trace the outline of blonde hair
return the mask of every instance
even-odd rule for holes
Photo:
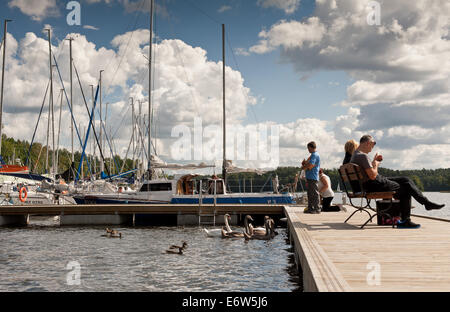
[[[345,145],[345,151],[350,154],[354,154],[352,153],[357,149],[359,145],[358,144],[354,139],[347,141]]]

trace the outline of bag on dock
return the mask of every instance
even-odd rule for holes
[[[400,219],[401,221],[400,214],[400,201],[396,200],[392,200],[392,206],[390,200],[380,200],[376,202],[377,214],[381,211],[391,216],[391,218],[389,218],[385,215],[379,214],[377,216],[377,224],[380,225],[391,225],[396,224]]]

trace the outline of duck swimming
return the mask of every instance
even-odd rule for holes
[[[171,249],[182,249],[182,250],[186,249],[188,245],[187,242],[183,241],[182,244],[182,246],[172,245],[168,248]]]
[[[114,230],[107,228],[106,229],[106,234],[104,235],[100,235],[103,237],[116,238],[120,238],[121,240],[122,236],[122,233],[117,231],[118,230]]]
[[[166,250],[166,253],[171,254],[177,254],[182,255],[183,253],[183,249],[182,247],[178,247],[180,248]],[[175,250],[178,249],[178,251]]]

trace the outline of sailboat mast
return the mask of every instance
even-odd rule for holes
[[[151,122],[152,100],[152,58],[153,36],[153,24],[154,4],[154,0],[150,0],[150,32],[149,55],[149,90],[148,95],[149,93],[148,106],[148,167],[148,179],[151,180],[151,143]]]
[[[53,112],[53,70],[51,46],[51,29],[47,29],[48,34],[49,50],[49,56],[50,78],[50,88],[49,109],[47,135],[47,147],[46,168],[48,171],[49,167],[48,161],[49,155],[49,138],[50,124],[50,120],[52,120],[53,138],[53,142],[52,140],[53,145],[52,164],[52,174],[54,173],[55,151],[54,129],[53,118],[54,117]]]
[[[99,82],[100,86],[100,112],[99,116],[100,124],[100,131],[99,138],[100,144],[99,142],[100,153],[102,153],[104,149],[103,148],[103,136],[102,113],[102,74],[104,71],[105,70],[100,70],[100,78]],[[100,172],[103,172],[104,170],[104,159],[102,159],[100,166]]]
[[[72,44],[73,38],[69,38],[70,54],[70,102],[73,110],[73,65],[72,48]],[[72,164],[74,161],[74,123],[72,118],[71,121],[71,144],[72,160]]]
[[[2,76],[0,102],[0,154],[1,156],[2,142],[2,122],[3,102],[4,84],[5,70],[6,50],[7,27],[7,23],[11,21],[12,20],[5,20],[4,23],[4,28],[3,47],[3,51],[2,72]]]
[[[226,132],[226,102],[225,97],[226,99],[225,88],[225,72],[226,68],[225,57],[225,26],[226,25],[222,24],[222,41],[223,63],[223,163],[222,174],[225,185],[226,185]]]

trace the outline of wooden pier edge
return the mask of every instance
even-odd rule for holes
[[[352,289],[320,246],[312,237],[305,228],[305,226],[300,220],[295,213],[303,210],[305,207],[285,206],[285,214],[288,220],[288,225],[291,241],[293,241],[296,255],[296,261],[299,261],[303,272],[303,287],[305,292],[350,292]]]

